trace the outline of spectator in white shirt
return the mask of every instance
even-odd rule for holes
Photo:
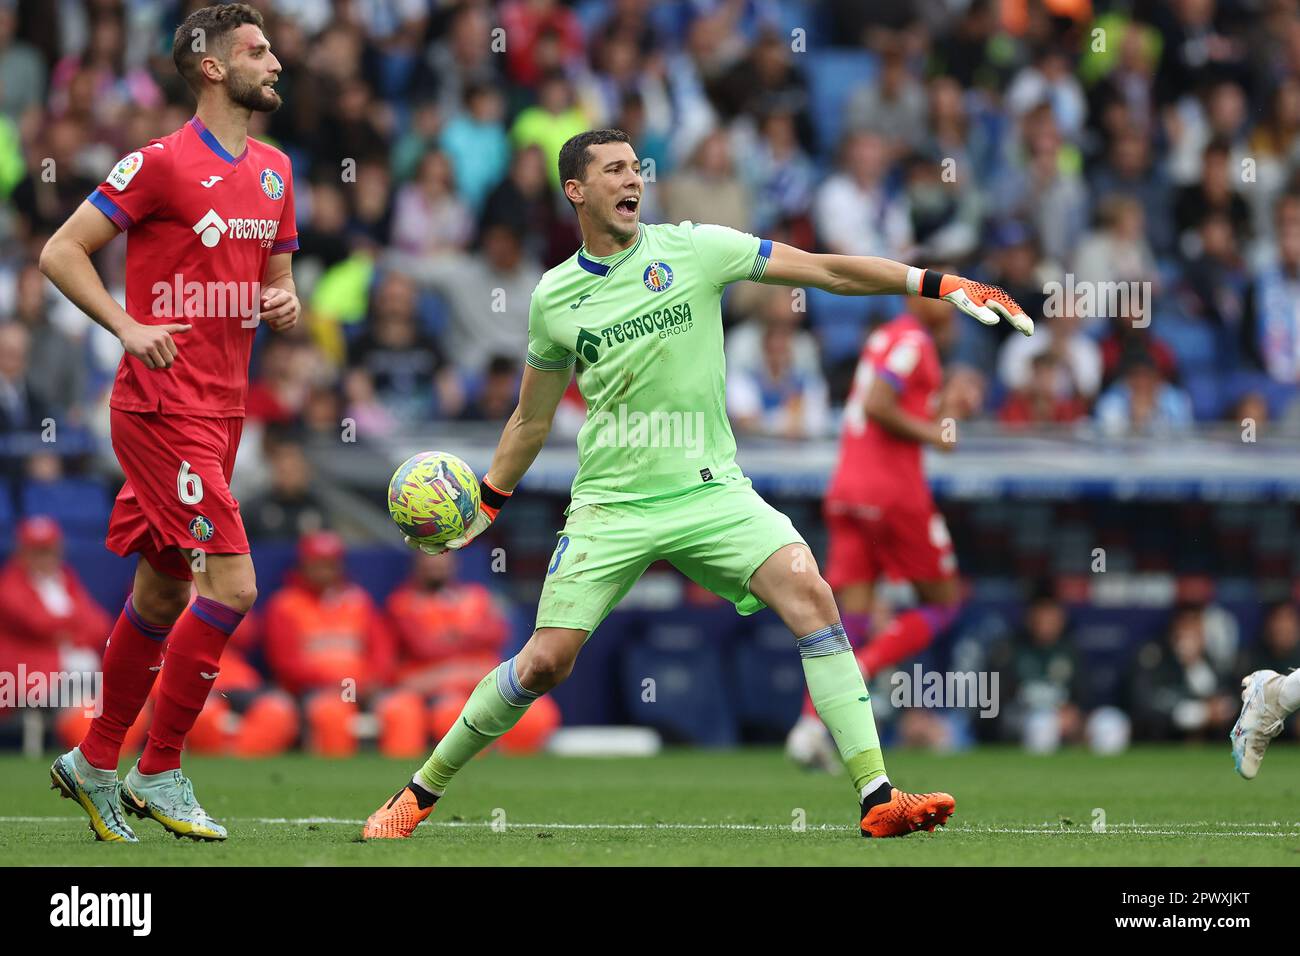
[[[829,424],[829,403],[827,387],[819,368],[801,367],[797,360],[798,345],[808,334],[797,330],[794,323],[783,318],[765,322],[761,333],[759,354],[729,365],[727,384],[727,408],[732,420],[740,432],[792,439],[820,438],[827,433]],[[788,289],[772,291],[788,295]],[[775,314],[780,310],[773,306],[771,311]]]
[[[910,255],[913,239],[909,210],[904,200],[890,194],[886,187],[886,179],[889,168],[889,150],[887,142],[878,133],[854,132],[845,138],[840,151],[840,171],[828,179],[817,192],[814,208],[814,222],[821,240],[830,253],[846,255],[869,255],[906,260]]]
[[[1089,402],[1097,395],[1102,381],[1103,363],[1101,351],[1096,342],[1081,333],[1079,320],[1071,307],[1063,314],[1039,323],[1032,337],[1015,336],[1008,339],[998,354],[998,377],[1007,389],[1014,391],[1027,388],[1031,383],[1033,358],[1050,350],[1058,360],[1057,397],[1068,398],[1075,394]]]
[[[815,335],[800,327],[808,313],[795,310],[796,303],[806,301],[800,290],[783,287],[759,287],[762,293],[755,299],[754,314],[727,331],[725,338],[725,359],[729,369],[758,369],[762,363],[764,333],[769,326],[787,326],[795,331],[792,346],[794,367],[800,374],[813,378],[821,376],[821,358]]]

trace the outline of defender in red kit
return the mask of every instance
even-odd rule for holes
[[[197,97],[196,115],[184,127],[125,156],[46,245],[39,267],[71,301],[121,340],[124,351],[110,398],[112,445],[126,478],[110,518],[106,545],[120,555],[139,554],[134,584],[104,652],[104,708],[79,746],[58,758],[51,769],[53,786],[85,809],[98,840],[136,842],[124,815],[152,818],[178,837],[225,840],[227,831],[202,809],[180,767],[181,748],[217,676],[224,643],[254,602],[257,587],[242,519],[229,485],[242,429],[250,353],[259,323],[281,332],[295,326],[300,310],[290,266],[297,245],[291,164],[283,153],[246,135],[250,115],[279,108],[280,98],[273,88],[281,69],[262,30],[262,14],[244,3],[198,9],[177,28],[173,46],[174,63]],[[127,232],[126,308],[118,307],[96,273],[89,257],[121,232]],[[139,713],[161,672],[155,710],[144,754],[121,783],[116,776],[122,739]],[[186,612],[192,580],[200,595]]]

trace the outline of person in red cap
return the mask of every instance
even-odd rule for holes
[[[0,570],[0,671],[15,674],[22,665],[28,674],[64,672],[97,673],[110,620],[104,609],[91,597],[70,565],[63,563],[61,529],[52,518],[35,515],[22,521],[17,530],[17,550]],[[77,743],[89,722],[85,707],[72,707],[61,712],[55,724],[58,736],[67,747]]]
[[[346,577],[343,542],[335,532],[323,531],[306,534],[299,541],[298,564],[269,603],[265,615],[266,656],[275,681],[304,704],[308,749],[327,756],[347,756],[357,751],[360,705],[365,704],[377,719],[380,750],[387,755],[409,757],[423,752],[427,740],[422,697],[413,691],[388,691],[394,660],[394,639],[384,618],[365,591]]]

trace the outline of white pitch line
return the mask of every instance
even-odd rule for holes
[[[789,830],[789,825],[729,824],[698,824],[676,823],[648,824],[586,823],[544,823],[507,821],[507,827],[537,829],[578,830],[732,830],[752,831]],[[228,822],[264,825],[343,825],[362,826],[365,820],[327,817],[307,817],[303,818],[226,818]],[[69,823],[84,822],[83,818],[66,816],[34,817],[0,816],[0,823]],[[425,827],[464,828],[493,827],[493,821],[444,821],[428,821]],[[807,830],[852,830],[852,826],[824,824],[806,826]]]
[[[1107,831],[1121,834],[1202,837],[1251,837],[1274,838],[1300,837],[1300,825],[1272,821],[1251,823],[1198,821],[1190,823],[1119,823],[1107,825]],[[598,823],[518,822],[505,821],[507,829],[634,831],[790,831],[789,824]],[[1095,836],[1104,838],[1108,833],[1094,833],[1090,826],[1065,827],[1055,824],[1019,827],[1007,827],[954,824],[947,827],[948,832],[1053,836]],[[260,818],[230,818],[228,822],[261,825],[331,825],[362,826],[364,820],[330,817]],[[0,823],[84,823],[83,818],[66,816],[0,816]],[[445,821],[426,822],[426,828],[492,828],[493,821]],[[850,825],[819,824],[806,826],[806,830],[843,832],[856,829]],[[1230,828],[1224,831],[1179,829],[1194,826],[1214,826]],[[1271,832],[1262,828],[1274,828]]]
[[[1219,831],[1198,831],[1194,830],[1139,828],[1130,827],[1118,831],[1118,835],[1163,835],[1193,837],[1256,837],[1277,838],[1300,837],[1300,832],[1295,833],[1236,830],[1223,832]],[[1107,833],[1093,833],[1089,827],[1064,828],[1058,829],[1030,828],[1009,828],[966,826],[947,828],[959,832],[1002,834],[1018,834],[1048,836],[1089,836],[1106,837]],[[1108,830],[1116,829],[1108,825]]]

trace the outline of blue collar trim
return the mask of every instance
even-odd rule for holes
[[[223,147],[212,132],[196,116],[191,119],[190,124],[198,134],[200,138],[219,158],[232,165],[238,164],[247,155],[248,149],[246,145],[244,152],[238,157],[233,156]]]

